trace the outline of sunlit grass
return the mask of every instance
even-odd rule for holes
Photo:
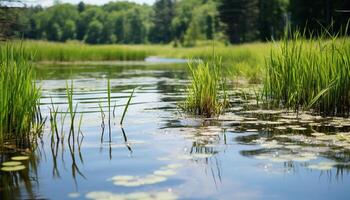
[[[134,94],[135,88],[134,88],[131,93],[125,106],[124,109],[120,122],[120,125],[123,125],[123,122],[127,111],[131,102],[132,98]]]
[[[221,60],[220,59],[210,62],[196,61],[192,61],[188,63],[191,73],[192,80],[190,85],[188,89],[188,92],[186,100],[181,106],[184,110],[190,113],[197,115],[201,115],[207,117],[211,117],[222,113],[225,107],[227,102],[227,98],[225,84],[225,80],[223,79],[222,72]]]
[[[34,83],[34,75],[30,61],[32,60],[32,56],[24,52],[28,51],[20,45],[16,46],[9,44],[0,45],[0,135],[2,138],[6,135],[11,137],[15,137],[19,139],[33,131],[37,124],[41,119],[38,107],[38,103],[41,95],[39,87]]]
[[[313,37],[309,39],[305,39],[302,34],[296,32],[290,40],[285,40],[280,45],[280,49],[272,51],[269,59],[267,59],[267,78],[265,82],[265,96],[275,105],[290,108],[295,110],[304,109],[311,109],[324,115],[349,115],[350,111],[350,40],[347,38],[338,38],[338,36],[334,36],[330,39],[318,38]]]
[[[135,48],[130,48],[126,46],[116,45],[90,45],[82,43],[64,43],[40,41],[23,41],[26,47],[26,52],[36,52],[35,60],[38,61],[98,61],[117,60],[121,61],[134,60],[144,60],[146,57],[146,53],[144,50]],[[18,45],[22,42],[12,41],[13,45]]]

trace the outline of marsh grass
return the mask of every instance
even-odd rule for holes
[[[27,52],[31,52],[35,50],[36,54],[35,60],[38,61],[98,61],[117,60],[121,61],[134,60],[144,60],[146,57],[146,51],[142,49],[119,45],[91,45],[75,42],[77,43],[61,43],[42,41],[24,41],[27,48]],[[13,44],[18,46],[20,42],[14,41]]]
[[[180,105],[181,108],[190,113],[197,115],[201,115],[207,117],[211,117],[222,113],[227,103],[227,98],[225,82],[222,73],[221,59],[216,59],[214,58],[212,62],[190,61],[188,64],[191,74],[192,80],[190,85],[188,88],[188,94],[185,102]]]
[[[26,136],[31,132],[36,132],[40,130],[32,130],[36,127],[42,127],[41,123],[43,123],[38,104],[41,94],[40,89],[35,82],[31,61],[33,56],[25,53],[26,49],[21,45],[16,46],[9,44],[0,45],[0,139],[4,139],[6,137],[20,139]]]
[[[68,106],[68,113],[70,117],[70,129],[68,137],[68,141],[70,141],[72,136],[73,145],[74,147],[75,135],[75,126],[74,128],[75,123],[75,119],[77,111],[78,106],[78,102],[74,107],[73,102],[74,104],[73,99],[74,92],[73,81],[71,81],[70,87],[67,81],[66,84],[66,91]]]
[[[349,116],[350,110],[350,40],[347,38],[343,38],[338,35],[332,36],[325,31],[322,37],[312,37],[306,39],[303,33],[295,32],[291,39],[285,39],[280,45],[279,49],[271,51],[271,56],[266,60],[267,72],[264,89],[264,94],[268,102],[275,106],[280,106],[296,110],[303,109],[310,109],[324,115],[341,115]]]
[[[134,88],[131,93],[125,106],[124,109],[120,122],[120,125],[122,125],[126,114],[132,99],[135,89],[136,88]]]

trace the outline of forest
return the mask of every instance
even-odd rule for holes
[[[215,40],[233,43],[239,43],[259,41],[268,41],[280,39],[288,28],[292,30],[298,29],[305,30],[309,33],[328,28],[332,23],[331,33],[337,33],[346,26],[349,15],[346,9],[350,7],[350,2],[341,0],[308,1],[300,0],[157,0],[154,5],[142,4],[125,1],[110,2],[102,6],[90,5],[81,2],[76,5],[56,1],[53,6],[46,8],[40,6],[30,7],[25,6],[25,0],[22,7],[7,7],[5,3],[0,4],[0,23],[1,27],[0,34],[1,38],[17,38],[65,42],[69,40],[77,40],[92,44],[142,44],[155,43],[166,44],[171,42],[175,45],[190,46],[196,45],[196,41],[207,40]]]

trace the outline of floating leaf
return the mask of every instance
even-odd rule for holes
[[[29,156],[14,156],[16,157],[12,157],[11,159],[17,161],[21,161],[30,159],[29,158]]]
[[[22,170],[26,168],[24,165],[19,165],[15,166],[11,166],[3,167],[0,169],[3,171],[9,171],[7,172],[14,171],[18,171]]]
[[[17,166],[23,164],[21,162],[15,161],[10,161],[6,162],[3,162],[2,165],[5,166]]]

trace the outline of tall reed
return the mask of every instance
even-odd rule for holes
[[[347,38],[341,38],[338,36],[330,36],[329,34],[327,39],[324,38],[327,32],[322,36],[317,38],[315,37],[305,38],[303,33],[295,32],[290,39],[285,39],[280,45],[280,49],[271,51],[270,58],[266,60],[267,70],[267,74],[264,89],[266,99],[274,105],[293,109],[297,110],[302,109],[311,109],[324,115],[349,115],[350,111],[350,40]]]
[[[120,125],[122,125],[127,111],[131,102],[135,89],[136,88],[134,88],[131,93],[125,106],[124,109],[121,120],[120,121]]]
[[[67,81],[66,84],[66,90],[68,105],[68,113],[70,116],[70,130],[68,138],[68,140],[69,142],[72,135],[73,141],[72,139],[73,143],[74,146],[75,136],[74,128],[76,113],[77,113],[78,103],[74,106],[73,103],[73,93],[74,95],[73,79],[71,82],[70,88]]]
[[[2,139],[5,135],[18,138],[19,139],[31,132],[40,119],[40,111],[38,107],[38,103],[41,96],[40,89],[35,82],[31,61],[34,57],[25,53],[26,49],[22,46],[14,46],[10,44],[5,44],[0,46],[0,136]]]
[[[188,95],[186,100],[181,107],[185,110],[193,114],[198,115],[202,115],[206,117],[211,117],[222,113],[225,107],[227,102],[227,98],[225,84],[225,80],[223,79],[222,72],[221,59],[216,59],[214,58],[212,62],[192,61],[188,63],[192,78],[192,82],[188,89]]]

